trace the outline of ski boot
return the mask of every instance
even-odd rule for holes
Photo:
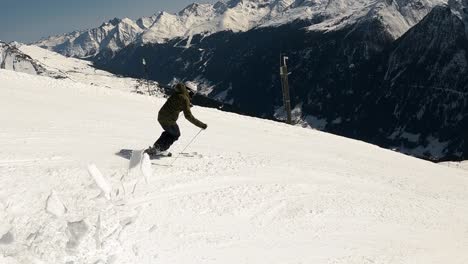
[[[149,155],[150,159],[156,159],[162,157],[171,157],[172,155],[173,154],[167,151],[162,151],[158,149],[160,148],[149,146],[150,147],[143,152],[146,153]]]

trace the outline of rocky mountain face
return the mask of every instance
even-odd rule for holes
[[[368,88],[379,87],[381,91],[367,98],[368,106],[361,111],[363,119],[367,118],[379,127],[378,133],[381,144],[393,146],[401,151],[432,159],[466,159],[468,152],[468,137],[466,133],[468,126],[467,110],[468,78],[468,56],[468,40],[466,32],[467,25],[464,21],[464,16],[459,15],[466,13],[466,8],[459,9],[462,13],[457,12],[456,5],[435,7],[427,17],[396,41],[373,62],[361,71],[361,78],[358,82],[367,82]],[[366,70],[374,76],[364,76]]]
[[[313,127],[345,136],[363,140],[420,157],[433,160],[464,159],[468,157],[467,137],[464,132],[468,126],[466,103],[467,75],[466,68],[467,62],[466,5],[465,1],[449,1],[448,5],[434,1],[373,1],[371,5],[350,15],[331,15],[342,9],[351,8],[348,1],[327,1],[334,7],[303,19],[273,25],[271,21],[246,31],[221,31],[213,34],[174,38],[162,43],[138,44],[134,43],[117,53],[112,59],[97,61],[98,65],[117,73],[139,77],[143,76],[141,57],[148,61],[149,77],[162,83],[170,83],[176,80],[195,80],[200,84],[203,93],[217,100],[233,106],[244,113],[265,118],[283,118],[281,88],[279,76],[279,53],[287,54],[290,59],[290,84],[292,89],[294,113],[297,122]],[[314,7],[314,1],[295,1],[288,5],[290,9]]]

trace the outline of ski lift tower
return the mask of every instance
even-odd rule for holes
[[[282,86],[283,98],[284,108],[287,115],[287,122],[288,124],[292,124],[292,120],[290,95],[290,91],[289,87],[288,78],[289,73],[287,67],[287,63],[288,57],[281,54],[280,57],[280,66],[281,64],[280,70],[281,82]]]
[[[150,90],[149,77],[148,73],[147,64],[145,58],[142,58],[142,62],[144,71],[148,93],[151,97],[152,94]]]

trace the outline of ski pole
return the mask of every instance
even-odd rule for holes
[[[182,153],[184,153],[184,152],[193,142],[203,130],[204,129],[200,129],[200,130],[191,140],[185,147],[182,151],[178,153],[178,154],[174,160],[170,165],[171,166],[175,163]]]

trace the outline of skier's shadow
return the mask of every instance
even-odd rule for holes
[[[132,154],[133,150],[129,149],[121,149],[119,152],[115,153],[115,155],[126,159],[129,160],[131,159]]]
[[[136,167],[140,164],[142,158],[143,152],[143,150],[141,150],[121,149],[121,150],[114,154],[117,156],[121,157],[130,161],[129,168],[130,169],[132,169]],[[180,154],[179,152],[178,158],[192,158],[196,157],[200,158],[204,157],[196,152],[189,153],[185,152],[181,152]],[[167,167],[172,167],[172,165],[159,163],[155,162],[156,160],[160,160],[164,158],[169,158],[171,157],[161,156],[160,157],[156,157],[151,159],[151,164],[156,165]]]
[[[143,154],[143,150],[142,150],[141,150],[121,149],[119,152],[115,153],[115,155],[121,157],[130,161],[129,167],[130,169],[134,168],[139,165]],[[170,167],[171,165],[156,163],[155,161],[163,158],[165,158],[161,156],[161,157],[152,158],[151,160],[153,165],[157,165]],[[133,159],[132,160],[132,155],[134,155]]]
[[[124,158],[130,161],[129,168],[130,169],[132,169],[136,167],[140,164],[142,160],[143,150],[135,150],[125,149],[121,149],[120,151],[116,153],[116,155]]]
[[[136,157],[143,154],[137,152],[142,152],[142,150],[125,149],[121,149],[119,152],[115,153],[115,155],[121,157],[130,161],[129,168],[130,169],[132,169],[138,166],[140,159]],[[165,167],[172,167],[172,165],[157,163],[154,161],[159,159],[152,159],[151,162],[153,165],[157,165]],[[132,156],[133,152],[136,155],[132,161]]]

